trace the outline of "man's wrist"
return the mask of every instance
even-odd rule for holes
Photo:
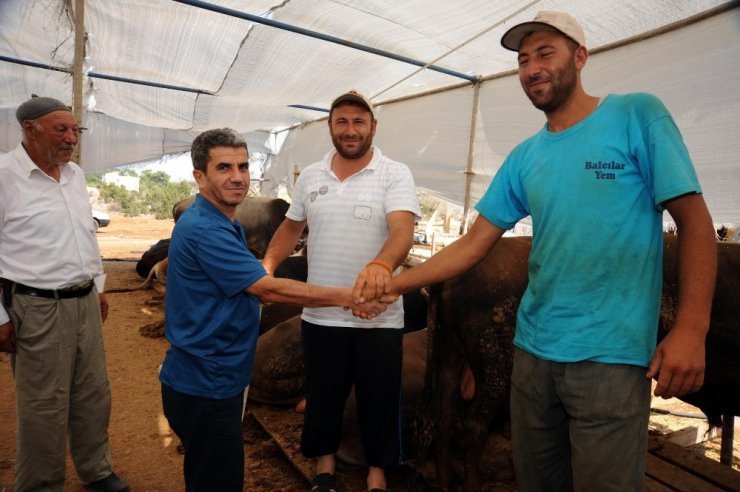
[[[391,265],[381,260],[377,259],[374,259],[369,262],[366,266],[367,267],[374,265],[376,265],[385,268],[391,276],[393,273],[393,269]]]

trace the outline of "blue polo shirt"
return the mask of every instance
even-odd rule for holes
[[[166,354],[160,374],[161,382],[182,393],[206,398],[223,399],[237,396],[250,383],[259,325],[259,299],[245,293],[245,289],[267,274],[261,264],[248,249],[245,233],[239,221],[233,222],[201,195],[197,195],[195,202],[180,218],[174,228],[170,244],[165,313],[165,335],[171,346]]]

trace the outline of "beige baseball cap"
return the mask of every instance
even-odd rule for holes
[[[377,115],[374,106],[364,95],[353,89],[349,91],[340,95],[333,100],[329,109],[332,110],[339,104],[346,101],[352,101],[364,106],[369,110],[373,117],[373,119],[377,119]]]
[[[522,39],[533,32],[541,30],[548,30],[558,32],[574,41],[580,46],[585,46],[585,36],[581,27],[575,19],[567,13],[554,11],[540,11],[533,21],[521,23],[509,29],[503,36],[501,40],[502,47],[512,51],[518,52]]]

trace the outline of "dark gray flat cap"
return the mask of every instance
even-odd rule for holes
[[[71,112],[70,108],[59,100],[48,97],[40,97],[33,95],[31,99],[23,103],[17,108],[16,115],[18,122],[22,125],[24,121],[37,119],[51,112],[62,110]]]

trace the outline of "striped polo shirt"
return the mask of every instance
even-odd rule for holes
[[[383,156],[379,148],[372,146],[373,158],[364,169],[340,182],[331,169],[331,163],[336,151],[332,150],[322,160],[305,168],[295,184],[292,203],[285,217],[297,221],[306,220],[309,228],[308,243],[308,283],[330,286],[353,286],[360,270],[379,253],[388,236],[386,214],[396,211],[409,211],[419,218],[420,212],[413,176],[407,166]],[[377,328],[403,328],[403,303],[397,302],[389,306],[388,310],[372,320],[362,320],[340,307],[304,308],[302,318],[317,325]]]

